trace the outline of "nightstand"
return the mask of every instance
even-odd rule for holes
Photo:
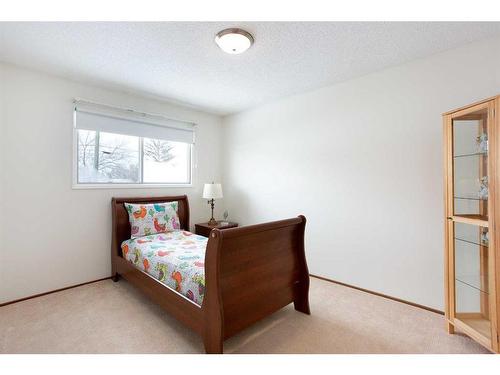
[[[201,223],[195,224],[195,233],[202,236],[209,237],[211,230],[215,228],[220,229],[226,229],[238,227],[238,223],[232,222],[227,222],[219,221],[218,220],[217,225],[213,226],[208,224],[209,223]]]

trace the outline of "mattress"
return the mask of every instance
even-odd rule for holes
[[[202,305],[205,289],[205,270],[204,266],[205,254],[208,239],[190,232],[180,230],[171,232],[145,236],[124,241],[121,245],[123,257],[140,269],[200,306]]]

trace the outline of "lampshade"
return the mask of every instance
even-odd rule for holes
[[[204,185],[203,194],[203,198],[208,199],[218,199],[223,197],[221,184],[215,183],[207,183],[205,184]]]

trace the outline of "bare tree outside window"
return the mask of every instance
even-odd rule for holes
[[[139,170],[137,160],[137,155],[131,155],[131,152],[124,147],[123,142],[121,142],[110,148],[100,147],[99,157],[96,162],[97,164],[97,170],[101,172],[111,179],[137,180]]]
[[[93,163],[94,158],[95,146],[95,132],[91,131],[79,131],[78,138],[78,160],[84,167],[88,165]]]
[[[164,140],[154,139],[144,139],[144,156],[151,159],[156,162],[164,163],[170,161],[175,157],[172,152],[174,146],[169,142]]]
[[[131,149],[130,140],[127,141],[126,136],[114,135],[108,133],[104,134],[99,133],[101,132],[80,130],[78,136],[78,161],[80,165],[83,179],[114,180],[120,180],[126,182],[137,182],[139,178],[138,143]]]

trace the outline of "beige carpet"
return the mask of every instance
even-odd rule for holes
[[[444,329],[443,316],[322,280],[311,278],[310,300],[312,315],[308,316],[294,311],[292,304],[225,342],[225,353],[487,353],[485,349],[463,335],[448,335]],[[165,313],[124,280],[117,283],[107,280],[6,306],[0,308],[0,353],[203,353],[204,349],[200,338]]]

